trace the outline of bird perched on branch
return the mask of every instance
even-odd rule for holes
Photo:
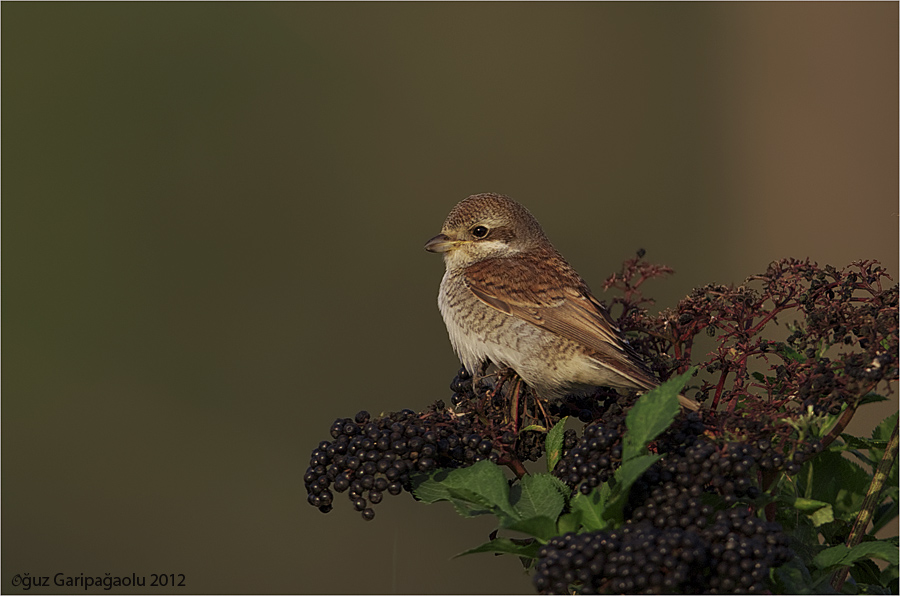
[[[504,195],[485,193],[470,196],[455,206],[444,223],[441,232],[426,243],[425,250],[443,254],[446,268],[440,287],[438,302],[453,347],[466,369],[473,375],[487,359],[498,366],[511,368],[543,398],[550,398],[599,386],[650,390],[659,383],[630,347],[601,304],[592,294],[584,281],[551,244],[535,217],[521,204]],[[698,410],[698,403],[679,395],[681,405],[692,410]]]

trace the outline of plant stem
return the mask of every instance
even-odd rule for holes
[[[725,379],[727,376],[729,370],[725,369],[721,373],[720,378],[716,387],[713,401],[709,409],[712,413],[715,411],[719,403],[720,398],[724,387]]]
[[[519,480],[528,474],[528,473],[521,461],[515,458],[507,462],[506,464],[514,473]]]
[[[881,460],[876,470],[861,509],[858,514],[847,539],[846,546],[852,548],[860,543],[865,534],[873,512],[880,500],[880,494],[892,467],[896,462],[898,450],[898,424],[895,424],[892,434]],[[831,583],[833,588],[839,593],[849,573],[849,566],[845,566],[834,572]]]
[[[823,447],[826,447],[832,443],[843,431],[852,419],[855,413],[857,407],[848,407],[837,422],[822,440]]]

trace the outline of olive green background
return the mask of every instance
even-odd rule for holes
[[[677,275],[646,285],[664,309],[696,285],[740,282],[778,257],[794,256],[842,266],[857,258],[879,258],[893,275],[898,266],[898,5],[894,3],[579,3],[575,4],[263,3],[3,3],[2,10],[3,179],[2,591],[15,593],[13,575],[186,573],[188,592],[495,593],[532,591],[518,561],[505,556],[449,557],[488,539],[490,519],[460,520],[449,505],[421,506],[407,495],[386,498],[366,524],[342,494],[328,516],[307,505],[302,479],[309,455],[336,417],[425,406],[448,395],[457,365],[435,304],[443,262],[421,248],[456,202],[475,192],[498,191],[519,199],[539,218],[549,236],[599,294],[602,281],[640,246]]]

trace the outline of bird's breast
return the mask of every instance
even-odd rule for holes
[[[539,384],[555,366],[554,357],[570,351],[575,346],[568,346],[565,340],[520,318],[512,316],[491,307],[474,295],[466,286],[462,275],[448,271],[442,281],[439,294],[439,307],[446,325],[452,346],[465,367],[472,373],[487,359],[499,366],[510,366],[531,384]]]

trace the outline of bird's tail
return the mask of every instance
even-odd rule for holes
[[[682,407],[691,411],[698,411],[700,407],[700,403],[696,401],[681,394],[679,394],[678,397],[679,403]]]

